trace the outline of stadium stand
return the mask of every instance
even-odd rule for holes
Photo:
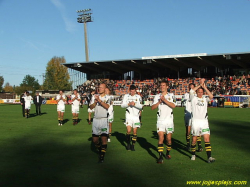
[[[188,85],[191,83],[198,85],[200,78],[195,78],[176,79],[172,79],[165,77],[160,78],[141,80],[120,80],[98,79],[87,80],[84,84],[77,86],[78,91],[81,93],[87,93],[93,90],[97,90],[98,84],[104,81],[111,90],[112,90],[112,94],[117,96],[121,96],[127,93],[129,88],[129,84],[134,84],[137,88],[137,92],[140,93],[145,101],[148,97],[148,96],[157,94],[159,91],[159,83],[163,80],[167,80],[169,83],[169,91],[177,95],[184,95],[188,90]],[[222,76],[224,77],[217,76],[213,78],[205,80],[207,85],[208,85],[208,89],[211,91],[214,96],[223,95],[250,95],[250,75],[244,76],[246,75],[238,76],[227,75],[229,76]]]

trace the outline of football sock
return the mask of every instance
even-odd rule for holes
[[[95,147],[99,150],[101,146],[101,143],[99,141],[96,145],[95,143]]]
[[[111,137],[111,133],[109,133],[108,136],[109,139]]]
[[[58,122],[61,123],[61,118],[58,118]]]
[[[61,125],[63,122],[63,118],[61,116],[60,121]]]
[[[201,146],[201,136],[197,136],[197,143],[200,148]]]
[[[103,160],[106,152],[107,146],[107,144],[103,145],[101,145],[100,158],[101,159]]]
[[[211,158],[211,146],[210,142],[205,142],[205,147],[208,159],[210,156]]]
[[[192,156],[193,155],[195,155],[196,148],[196,144],[192,144],[191,147]]]
[[[190,146],[190,136],[192,135],[188,134],[190,135],[186,135],[186,141],[188,146]]]
[[[130,134],[126,134],[126,140],[128,144],[130,144],[131,136]]]
[[[158,144],[158,152],[160,156],[161,156],[164,150],[163,144]]]
[[[132,138],[132,143],[134,146],[137,140],[137,134],[134,134]]]
[[[166,148],[167,146],[167,151],[166,155],[170,155],[169,154],[171,150],[171,144],[167,144]]]

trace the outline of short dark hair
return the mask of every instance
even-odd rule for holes
[[[136,86],[134,85],[130,85],[129,91],[130,90],[136,90]]]
[[[201,90],[202,88],[203,92],[205,92],[204,88],[200,87],[196,90],[197,93],[200,88]]]
[[[160,84],[165,83],[167,87],[168,85],[169,87],[169,83],[166,81],[164,80],[160,82]]]
[[[195,84],[194,83],[190,83],[189,86],[189,90],[191,86],[192,84],[195,88]]]

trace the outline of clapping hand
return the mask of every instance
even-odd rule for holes
[[[100,100],[99,95],[95,95],[94,98],[95,96],[95,102],[100,102]]]
[[[162,94],[160,97],[160,103],[165,101],[166,100],[164,96]]]

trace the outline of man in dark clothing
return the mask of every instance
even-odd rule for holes
[[[35,97],[34,95],[33,101],[36,107],[36,113],[37,115],[41,115],[41,106],[43,98],[40,96],[38,92],[37,92]]]
[[[25,105],[24,96],[26,95],[22,94],[20,98],[20,101],[22,109],[22,114],[24,118],[25,116]]]

